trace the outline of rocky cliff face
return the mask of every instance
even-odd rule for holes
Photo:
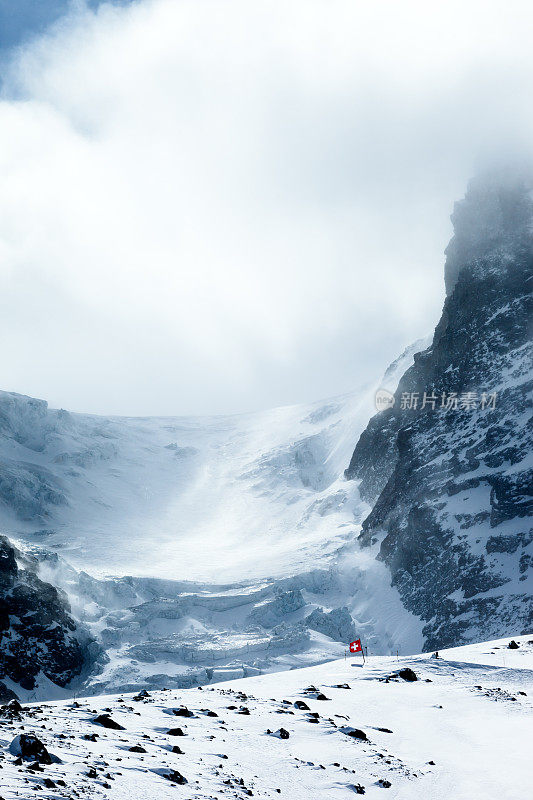
[[[0,678],[9,678],[26,690],[34,689],[41,674],[62,688],[83,671],[87,639],[72,618],[66,596],[54,587],[38,578],[30,568],[21,568],[20,563],[25,558],[10,543],[6,537],[0,535]]]
[[[392,407],[374,416],[356,445],[346,476],[360,481],[360,493],[374,507],[362,526],[361,544],[379,547],[378,557],[387,563],[405,606],[424,620],[425,649],[504,634],[507,630],[529,630],[533,622],[531,574],[533,533],[531,526],[532,447],[531,402],[531,362],[533,242],[533,206],[530,182],[519,177],[492,175],[473,180],[463,201],[456,204],[452,218],[455,234],[447,250],[446,275],[447,298],[430,347],[415,356],[415,362],[400,380]]]

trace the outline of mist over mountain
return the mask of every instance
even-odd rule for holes
[[[533,6],[528,0],[372,3],[351,0],[0,0],[0,800],[274,800],[382,800],[521,800],[528,795],[533,679]]]
[[[504,628],[530,629],[533,621],[532,590],[532,417],[532,357],[533,183],[529,174],[503,172],[481,175],[471,182],[464,199],[456,204],[453,215],[454,235],[448,247],[445,270],[447,297],[430,348],[415,355],[414,363],[398,383],[394,405],[373,418],[359,440],[346,473],[349,479],[359,479],[360,494],[374,507],[363,523],[359,539],[364,546],[379,545],[378,557],[386,563],[406,607],[424,620],[425,646],[429,649],[486,636]]]
[[[6,392],[0,394],[0,515],[3,533],[12,538],[26,564],[23,583],[55,608],[59,660],[64,652],[64,671],[37,660],[29,684],[33,692],[49,693],[51,680],[60,689],[71,679],[86,692],[191,685],[316,663],[343,654],[347,639],[361,633],[373,653],[414,652],[526,630],[531,626],[531,335],[532,202],[529,177],[491,174],[475,178],[453,212],[454,236],[446,252],[446,301],[432,340],[416,342],[388,368],[379,384],[319,403],[231,417],[107,418],[50,409],[46,402]],[[4,586],[4,648],[9,638],[35,642],[35,628],[10,620],[15,572]],[[395,402],[371,418],[376,389]],[[23,694],[25,684],[5,665],[9,688]]]

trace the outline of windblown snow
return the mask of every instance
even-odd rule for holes
[[[354,445],[373,412],[375,387],[307,406],[295,406],[241,416],[205,418],[107,418],[50,410],[44,401],[0,392],[0,528],[21,550],[41,579],[67,591],[75,618],[80,621],[101,652],[89,675],[80,676],[78,690],[93,692],[188,686],[319,663],[342,655],[347,641],[362,633],[372,653],[415,652],[422,647],[421,621],[403,606],[375,552],[358,548],[357,536],[369,508],[358,496],[357,482],[345,480],[343,474]],[[387,371],[379,386],[392,390],[425,341],[415,343]],[[25,696],[35,698],[61,695],[42,675],[37,688]]]
[[[374,411],[374,385],[335,399],[306,406],[291,406],[253,414],[219,417],[139,418],[101,417],[50,410],[45,402],[0,391],[0,530],[10,537],[58,551],[73,565],[96,575],[132,575],[219,583],[293,574],[324,562],[358,531],[357,525],[368,508],[358,500],[357,488],[342,477],[358,437]],[[392,389],[425,342],[416,342],[392,366],[381,385]]]

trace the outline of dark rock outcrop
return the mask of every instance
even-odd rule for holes
[[[0,535],[0,678],[8,677],[25,689],[34,689],[38,675],[42,672],[50,680],[63,687],[82,671],[85,663],[84,646],[79,639],[84,637],[72,617],[66,596],[53,586],[39,579],[33,571],[20,567],[17,561],[23,560],[21,554],[14,548],[6,537]]]
[[[116,730],[124,730],[124,726],[121,725],[111,718],[108,713],[103,713],[94,718],[93,721],[96,724],[100,725],[105,728]]]
[[[179,785],[183,785],[188,783],[187,779],[180,773],[176,770],[172,769],[173,770],[164,771],[162,776],[171,782]]]
[[[531,598],[531,555],[532,471],[527,459],[532,449],[530,394],[533,387],[531,364],[533,241],[533,203],[529,179],[492,174],[472,181],[464,200],[456,205],[453,216],[455,235],[447,250],[446,275],[447,298],[430,347],[415,356],[414,364],[403,376],[396,391],[394,406],[374,416],[357,443],[346,476],[360,481],[360,495],[374,506],[363,524],[360,540],[364,546],[380,545],[378,557],[388,565],[405,606],[425,622],[425,650],[531,628],[533,621]]]
[[[413,682],[418,680],[416,673],[410,668],[406,667],[407,668],[400,669],[398,673],[399,677],[408,682]]]
[[[9,750],[11,754],[19,757],[23,760],[27,760],[41,764],[50,764],[58,761],[58,758],[49,753],[45,745],[35,735],[23,733],[15,737],[9,746]]]

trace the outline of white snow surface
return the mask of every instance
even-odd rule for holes
[[[427,654],[399,658],[370,656],[364,666],[360,655],[311,667],[186,690],[155,691],[142,700],[130,695],[114,695],[24,705],[20,721],[1,715],[0,771],[3,800],[37,797],[49,800],[77,796],[92,798],[213,800],[217,798],[287,798],[291,800],[342,800],[363,792],[367,797],[412,800],[521,800],[528,795],[530,783],[530,745],[533,680],[533,636],[515,637],[520,649],[508,649],[509,638],[441,651],[439,660]],[[17,764],[8,746],[21,733],[34,733],[61,762],[43,766],[42,771],[32,771],[30,761]],[[382,680],[406,666],[416,671],[418,681]],[[100,713],[108,713],[124,730],[111,730],[93,722]],[[174,716],[174,710],[184,706],[193,714],[189,717]],[[188,781],[182,786],[171,781],[177,772]],[[354,730],[363,730],[366,741],[348,736]],[[169,730],[180,727],[184,736],[169,735]],[[278,738],[281,727],[288,732],[290,738]],[[299,709],[293,704],[302,700],[309,708]],[[322,701],[309,686],[326,695]],[[132,752],[129,748],[141,746],[144,752]],[[95,742],[83,737],[96,733]],[[176,744],[183,753],[171,752]],[[315,713],[319,722],[309,722]]]
[[[326,563],[346,541],[354,541],[367,508],[359,499],[356,484],[342,477],[358,438],[374,411],[375,385],[332,400],[236,416],[156,418],[101,417],[50,410],[45,402],[0,391],[0,455],[7,478],[0,502],[0,530],[21,543],[34,543],[59,552],[70,564],[95,576],[129,575],[222,583],[294,574]],[[421,341],[406,350],[379,385],[393,390],[414,356],[427,342]]]

